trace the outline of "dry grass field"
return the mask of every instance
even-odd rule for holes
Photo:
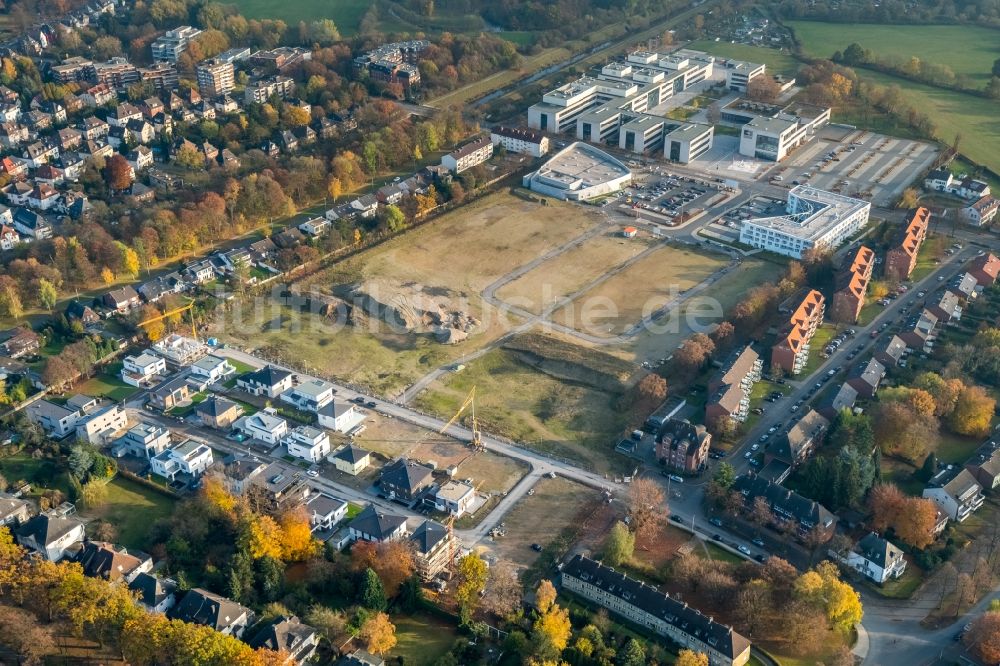
[[[635,256],[650,246],[654,240],[648,236],[625,240],[616,230],[609,230],[584,242],[544,263],[502,287],[495,295],[506,302],[538,314],[559,300],[578,291],[613,268]]]
[[[669,246],[656,251],[629,266],[624,270],[577,297],[564,308],[552,315],[554,321],[591,334],[611,337],[621,333],[686,290],[697,285],[729,263],[720,255]]]
[[[520,567],[529,568],[536,564],[540,557],[559,557],[563,549],[576,540],[577,534],[586,529],[587,523],[599,505],[601,496],[600,492],[560,477],[553,479],[543,478],[535,484],[533,496],[525,495],[503,519],[506,524],[506,536],[498,538],[491,550],[501,559],[510,560]],[[536,543],[544,547],[542,553],[532,550],[531,546]]]

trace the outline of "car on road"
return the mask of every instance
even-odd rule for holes
[[[309,470],[306,472],[308,476],[312,478],[316,478],[319,476],[319,472],[315,470]]]
[[[799,407],[799,406],[797,403],[790,408],[790,411],[793,413],[798,411]]]
[[[742,544],[741,544],[737,546],[737,550],[745,555],[749,556],[751,553],[750,549],[746,546]]]
[[[778,428],[775,424],[775,426],[771,426],[768,430],[768,434],[772,434],[777,431]]]
[[[722,542],[722,538],[721,535],[717,534],[714,534],[712,537],[713,540],[718,542]]]
[[[678,514],[671,514],[670,519],[676,522],[684,522],[684,517]]]
[[[363,405],[365,401],[364,397],[362,396],[356,396],[355,398],[351,399],[351,402],[361,405]]]
[[[765,545],[764,541],[759,537],[754,537],[756,538],[752,539],[752,543],[757,546],[763,548]]]
[[[762,554],[760,554],[754,557],[757,562],[762,563],[766,562],[767,558],[767,556]]]
[[[748,451],[744,454],[744,458],[746,459],[750,459],[753,454],[753,452],[752,451]]]
[[[717,517],[714,517],[709,520],[709,523],[718,527],[723,527],[723,523],[721,519]]]
[[[759,441],[760,442],[762,443],[767,441],[768,437],[768,435],[766,434],[760,436]]]
[[[672,482],[677,483],[683,483],[684,479],[678,475],[672,474],[673,475],[669,475],[669,478]]]
[[[760,445],[756,443],[754,443],[751,447],[751,451],[754,452],[758,450]]]
[[[367,408],[372,409],[376,407],[376,403],[373,401],[368,401],[364,404]]]
[[[540,544],[536,543],[531,544],[531,549],[537,552],[542,552],[543,548]]]
[[[837,370],[831,368],[827,373],[827,375],[831,377],[835,375],[837,371]]]

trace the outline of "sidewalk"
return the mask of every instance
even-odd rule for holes
[[[862,624],[859,624],[855,627],[857,631],[857,640],[851,652],[860,659],[860,663],[864,663],[869,653],[870,643],[868,632]]]

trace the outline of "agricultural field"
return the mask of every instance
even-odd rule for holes
[[[591,520],[601,505],[601,495],[598,491],[561,477],[553,479],[543,478],[534,485],[534,495],[524,495],[504,518],[506,525],[506,535],[497,539],[492,546],[492,553],[500,559],[506,559],[523,568],[544,568],[547,562],[563,556],[570,545],[576,541],[578,535],[587,531]],[[543,547],[541,554],[531,548],[533,543]]]
[[[959,76],[968,76],[984,87],[988,81],[994,60],[1000,57],[1000,42],[994,29],[965,25],[894,25],[829,23],[814,21],[789,21],[784,24],[792,28],[808,56],[827,58],[855,42],[881,56],[905,59],[915,56],[926,62],[947,66]],[[975,44],[977,48],[955,48],[955,44]]]
[[[309,22],[321,19],[332,19],[343,36],[351,36],[356,32],[363,16],[372,4],[369,0],[329,0],[325,2],[318,0],[300,0],[296,2],[277,3],[270,0],[235,0],[234,4],[246,18],[261,19],[271,18],[283,20],[286,24],[294,26],[301,21]]]
[[[699,284],[727,265],[727,261],[720,255],[673,247],[664,247],[642,258],[576,298],[559,312],[554,314],[554,321],[589,334],[609,337],[620,334],[684,292]]]
[[[426,226],[374,248],[299,283],[304,292],[313,289],[328,294],[342,296],[354,310],[355,326],[312,313],[302,313],[273,303],[254,313],[247,313],[238,321],[218,321],[212,334],[224,340],[306,368],[315,373],[362,385],[382,395],[395,395],[424,374],[485,346],[507,332],[516,318],[504,316],[480,297],[481,290],[508,272],[573,239],[600,223],[597,214],[563,203],[537,204],[500,192],[467,205]],[[465,341],[452,345],[439,344],[430,328],[420,325],[420,313],[433,311],[440,306],[475,317],[480,323]],[[366,312],[377,312],[380,316],[369,317]]]
[[[538,314],[561,299],[578,291],[603,275],[612,267],[621,264],[651,246],[654,240],[650,237],[625,239],[618,232],[610,230],[588,240],[531,270],[504,286],[496,292],[497,297],[510,304]]]
[[[857,68],[857,74],[863,80],[883,86],[899,86],[905,101],[927,114],[936,126],[936,138],[950,145],[956,135],[961,135],[960,152],[975,163],[981,164],[995,171],[1000,171],[1000,120],[996,113],[996,102],[985,98],[917,83],[899,77]],[[837,116],[837,122],[857,122],[877,129],[881,114],[870,114],[875,122],[869,123],[863,118]],[[820,52],[822,45],[814,46],[803,39],[802,44],[807,53]],[[995,56],[992,49],[984,49],[991,63]],[[830,24],[830,30],[842,31],[844,27],[838,24]],[[891,26],[890,30],[898,30],[900,26]],[[964,52],[954,57],[965,58]],[[963,44],[969,37],[962,37]]]
[[[523,361],[512,350],[496,349],[467,364],[463,372],[445,375],[431,384],[414,402],[420,408],[447,419],[456,411],[473,386],[477,388],[476,417],[484,430],[505,436],[546,454],[569,459],[580,465],[603,472],[614,472],[627,463],[616,457],[611,448],[625,425],[624,416],[616,407],[617,394],[591,385],[563,380],[539,370]]]
[[[718,57],[750,61],[765,64],[769,72],[786,75],[794,75],[802,65],[790,55],[787,51],[744,44],[734,44],[729,42],[708,40],[697,40],[688,44],[688,48],[707,52]]]

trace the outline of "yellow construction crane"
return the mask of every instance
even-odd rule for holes
[[[470,445],[477,450],[482,448],[482,443],[475,412],[475,401],[476,387],[474,386],[465,400],[453,416],[440,430],[438,434],[444,434],[459,418],[467,408],[471,406],[472,410],[472,438]]]
[[[141,327],[162,320],[174,315],[187,311],[191,311],[191,327],[192,337],[196,340],[198,339],[193,311],[194,301],[185,305],[185,306],[168,311],[159,316],[148,319],[137,324]]]

